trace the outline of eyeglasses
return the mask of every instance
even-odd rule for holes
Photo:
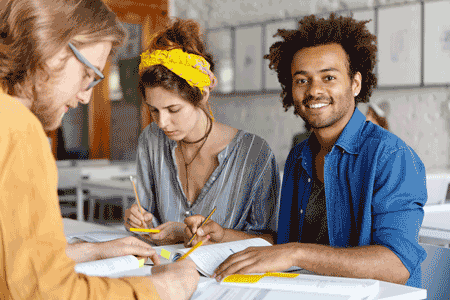
[[[68,45],[71,49],[78,60],[86,66],[93,70],[97,76],[96,76],[92,82],[91,81],[86,89],[87,90],[88,90],[92,88],[105,78],[105,77],[100,70],[99,70],[94,66],[81,54],[77,48],[75,48],[69,41]]]

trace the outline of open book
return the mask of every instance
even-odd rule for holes
[[[186,258],[191,259],[196,265],[199,272],[203,275],[208,277],[212,275],[217,267],[231,255],[240,251],[244,250],[249,247],[271,246],[272,244],[261,238],[254,238],[249,239],[223,243],[213,244],[199,247]],[[172,246],[164,246],[154,247],[158,254],[162,256],[161,263],[167,263],[174,262],[192,248],[181,248],[180,245],[174,245]],[[299,269],[297,268],[291,268],[289,271]]]

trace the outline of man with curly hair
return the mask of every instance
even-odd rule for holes
[[[377,81],[373,71],[376,60],[376,37],[365,28],[366,21],[357,21],[350,17],[340,17],[333,14],[327,19],[319,19],[312,15],[301,19],[298,30],[279,30],[277,34],[283,40],[273,44],[265,58],[270,59],[270,67],[277,71],[282,90],[282,97],[285,110],[294,105],[296,115],[300,116],[313,130],[312,136],[292,149],[285,164],[278,228],[277,245],[270,247],[249,248],[230,257],[216,271],[216,276],[219,280],[228,274],[279,271],[295,266],[323,275],[375,279],[417,287],[421,286],[421,263],[426,257],[425,251],[418,243],[418,234],[424,214],[423,207],[427,198],[424,166],[417,154],[401,139],[371,122],[366,122],[366,118],[355,106],[360,102],[367,102]]]

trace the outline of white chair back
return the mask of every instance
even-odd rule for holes
[[[434,204],[441,204],[445,202],[449,184],[450,184],[450,174],[442,173],[437,173],[435,174],[427,174],[426,179],[427,195],[428,193],[427,205]]]
[[[445,248],[427,244],[420,244],[427,251],[427,257],[422,264],[422,288],[427,289],[427,300],[446,300],[450,299],[450,248]]]

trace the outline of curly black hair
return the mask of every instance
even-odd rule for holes
[[[298,22],[299,26],[297,30],[293,30],[279,29],[274,37],[280,36],[284,41],[275,42],[270,48],[269,54],[263,57],[270,61],[269,67],[277,72],[278,78],[282,88],[281,94],[283,105],[286,111],[294,104],[292,94],[292,87],[291,64],[294,56],[300,49],[335,43],[340,44],[346,52],[348,60],[349,73],[350,79],[358,72],[362,74],[361,90],[359,94],[355,99],[356,104],[360,102],[367,103],[377,83],[377,79],[373,71],[376,61],[376,54],[377,50],[376,41],[376,36],[370,33],[365,25],[368,21],[357,21],[351,17],[336,16],[333,12],[328,19],[318,18],[314,15],[307,16]]]

